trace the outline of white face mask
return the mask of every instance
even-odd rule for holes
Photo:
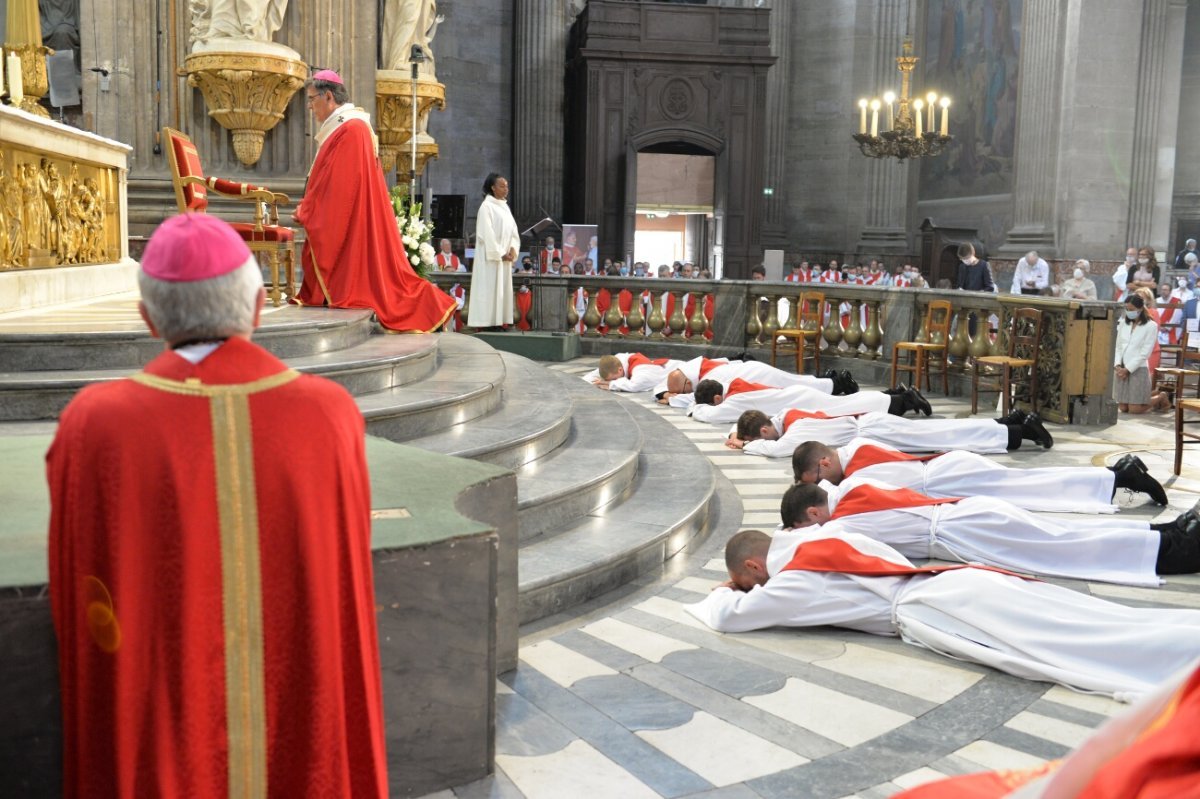
[[[1184,278],[1177,279],[1177,284],[1179,288],[1185,288],[1187,285],[1187,280]]]
[[[1131,265],[1132,264],[1133,264],[1136,259],[1136,257],[1131,255],[1127,255],[1125,259],[1126,263]]]
[[[1083,270],[1078,268],[1074,270],[1073,275],[1076,280],[1082,279],[1084,275]]]
[[[1139,265],[1146,266],[1149,262],[1149,258],[1143,257],[1139,257],[1137,260]]]

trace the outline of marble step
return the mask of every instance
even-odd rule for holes
[[[562,528],[523,543],[519,551],[518,613],[521,624],[531,622],[563,611],[657,570],[697,536],[706,533],[716,480],[709,460],[675,427],[648,410],[629,403],[622,403],[648,443],[638,455],[637,476],[625,496],[594,510]]]
[[[397,442],[407,443],[486,416],[501,405],[506,374],[505,362],[500,353],[481,341],[459,334],[440,334],[435,370],[415,383],[357,396],[358,405],[366,420],[368,433]],[[388,336],[387,338],[423,338],[419,336]]]
[[[569,434],[562,446],[547,455],[516,470],[518,490],[519,538],[523,542],[574,523],[596,509],[613,503],[626,496],[637,474],[644,439],[641,427],[629,416],[630,405],[575,378],[544,370],[543,380],[573,399]]]
[[[47,318],[11,318],[0,321],[0,373],[41,371],[132,370],[139,368],[162,351],[163,341],[151,337],[144,324],[128,308],[129,301],[111,308],[91,309],[90,313],[62,311],[60,316],[51,315]],[[286,307],[264,313],[253,340],[284,360],[351,348],[366,341],[373,331],[372,312],[368,310],[321,309]]]
[[[500,403],[485,416],[416,438],[408,439],[404,443],[439,453],[468,458],[515,470],[548,454],[564,443],[570,431],[573,401],[557,382],[546,379],[547,370],[524,357],[501,352],[506,372]]]
[[[289,365],[302,372],[319,375],[341,383],[354,394],[365,394],[420,381],[432,375],[438,368],[438,337],[433,335],[374,335],[351,347],[336,351],[288,359]],[[29,421],[55,418],[75,394],[87,385],[122,378],[134,372],[135,368],[111,369],[29,371],[0,374],[0,421]]]

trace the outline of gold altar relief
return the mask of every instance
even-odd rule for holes
[[[400,176],[406,174],[411,161],[412,113],[413,83],[409,75],[400,71],[380,71],[376,73],[377,126],[380,143],[381,164],[385,174],[398,167]],[[434,139],[425,132],[430,112],[435,106],[440,110],[445,109],[445,86],[434,79],[418,78],[416,85],[417,115],[417,175],[421,175],[429,158],[438,158],[439,148]]]
[[[116,170],[26,150],[6,147],[0,155],[0,269],[33,268],[115,262],[120,259],[118,204],[119,200]]]

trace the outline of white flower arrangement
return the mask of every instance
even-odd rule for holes
[[[408,202],[406,187],[398,185],[391,190],[392,204],[397,223],[397,228],[409,262],[414,271],[420,276],[427,279],[427,274],[434,265],[435,253],[430,241],[432,234],[432,226],[427,224],[421,217],[421,204]]]

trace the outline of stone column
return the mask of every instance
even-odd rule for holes
[[[1180,101],[1181,74],[1187,6],[1186,0],[1146,0],[1143,7],[1133,138],[1133,159],[1130,179],[1128,241],[1131,246],[1149,246],[1167,251],[1168,261],[1174,256],[1169,238],[1175,168],[1176,138]]]
[[[1057,0],[1026,0],[1021,28],[1022,36],[1019,71],[1021,78],[1015,149],[1014,211],[1013,226],[999,252],[1016,254],[1035,249],[1045,258],[1057,256],[1057,218],[1056,193],[1059,152],[1059,126],[1062,114],[1060,106],[1064,36],[1065,5]]]
[[[765,217],[762,238],[765,246],[784,247],[787,243],[785,212],[787,205],[786,168],[786,152],[789,88],[791,80],[791,34],[792,2],[788,0],[775,0],[770,8],[771,54],[777,58],[769,70],[767,80],[766,129],[766,165],[765,186],[773,190],[773,194],[764,198]]]
[[[858,252],[867,255],[907,251],[907,195],[909,163],[890,159],[868,159],[866,171],[864,223],[857,246]],[[889,88],[899,94],[900,74],[896,67],[895,58],[900,55],[905,31],[910,29],[906,3],[896,0],[880,0],[876,5],[873,60],[870,91],[878,91],[878,97]]]
[[[537,221],[547,213],[561,224],[564,148],[563,108],[566,50],[571,13],[565,0],[515,0],[514,23],[513,163],[512,190],[514,216],[521,228]]]

